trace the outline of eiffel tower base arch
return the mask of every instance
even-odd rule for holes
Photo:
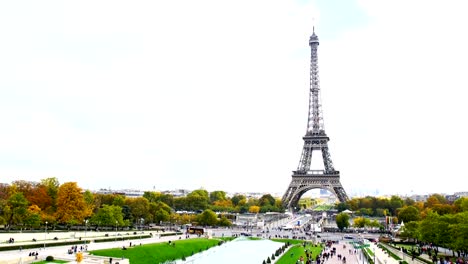
[[[345,191],[340,182],[340,178],[338,170],[337,172],[325,174],[321,173],[317,174],[296,174],[296,173],[292,175],[292,180],[287,190],[282,199],[282,203],[285,208],[292,210],[297,207],[299,200],[303,194],[310,190],[315,189],[324,189],[329,191],[335,195],[340,202],[346,202],[348,198]]]

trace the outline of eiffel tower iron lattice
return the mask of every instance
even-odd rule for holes
[[[329,191],[336,195],[340,202],[344,202],[348,200],[347,194],[341,184],[339,171],[335,170],[328,147],[329,138],[325,132],[323,120],[323,115],[321,107],[317,49],[318,51],[319,41],[314,29],[309,41],[309,45],[311,49],[310,77],[309,107],[307,129],[306,134],[303,138],[304,144],[301,156],[297,170],[293,171],[291,182],[282,199],[283,206],[287,208],[292,209],[297,206],[300,198],[303,194],[312,189],[324,189]],[[312,155],[314,151],[322,153],[323,166],[323,170],[311,170]]]

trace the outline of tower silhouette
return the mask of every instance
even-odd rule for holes
[[[320,99],[320,93],[319,76],[317,51],[319,45],[319,41],[314,29],[309,41],[309,45],[311,49],[310,76],[309,107],[307,129],[306,134],[303,138],[304,144],[297,170],[293,171],[291,182],[282,199],[283,206],[291,209],[296,207],[301,196],[306,192],[312,189],[325,189],[333,193],[341,202],[345,202],[348,198],[345,191],[340,182],[340,173],[334,168],[328,146],[329,137],[325,134],[322,109]],[[321,157],[323,161],[323,169],[310,169],[314,151],[321,152]]]

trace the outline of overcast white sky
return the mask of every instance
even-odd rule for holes
[[[341,173],[341,182],[349,195],[400,194],[467,191],[466,152],[468,148],[466,117],[468,47],[466,1],[340,0],[296,1],[247,0],[227,1],[2,1],[0,7],[0,181],[10,183],[15,180],[39,180],[48,177],[57,177],[61,183],[75,180],[83,188],[95,190],[102,188],[122,189],[163,190],[179,188],[236,191],[255,191],[283,194],[300,159],[307,120],[310,52],[308,42],[314,24],[320,40],[319,60],[325,127],[330,139],[329,146],[334,165]]]

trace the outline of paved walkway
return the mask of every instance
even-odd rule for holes
[[[335,244],[331,247],[336,247],[337,253],[332,257],[325,261],[325,264],[343,264],[343,257],[346,257],[346,264],[366,264],[368,263],[361,249],[355,249],[352,244],[346,241],[340,241],[340,244]],[[369,249],[373,252],[375,252],[375,264],[399,264],[399,262],[379,248],[377,246],[375,243],[370,243]],[[340,260],[337,256],[339,253],[342,257]]]
[[[351,244],[346,241],[339,241],[339,243],[337,244],[332,244],[332,248],[335,247],[336,249],[336,254],[328,259],[323,263],[328,264],[343,264],[343,258],[347,259],[346,260],[346,264],[353,264],[362,263],[362,259],[360,258],[359,251],[356,251],[356,254],[354,248]],[[324,252],[330,251],[329,249],[325,249]],[[341,255],[341,259],[338,258],[338,255]]]
[[[51,255],[57,258],[63,258],[70,259],[70,256],[73,260],[74,255],[70,255],[66,252],[71,248],[71,245],[64,246],[60,246],[43,248],[28,249],[22,250],[0,251],[0,264],[21,263],[30,263],[34,261],[34,257],[28,257],[30,251],[38,252],[39,255],[38,260],[44,260],[46,256]],[[128,246],[131,241],[134,245],[164,242],[171,240],[175,241],[179,239],[180,235],[158,237],[160,236],[156,235],[152,238],[148,238],[119,241],[108,242],[92,243],[88,244],[88,251],[100,249],[111,248],[120,248],[123,246]],[[82,245],[77,243],[78,249]],[[85,263],[97,263],[95,262],[82,262]]]
[[[399,261],[388,255],[385,251],[378,247],[376,243],[370,243],[370,248],[375,255],[375,264],[399,264]]]

